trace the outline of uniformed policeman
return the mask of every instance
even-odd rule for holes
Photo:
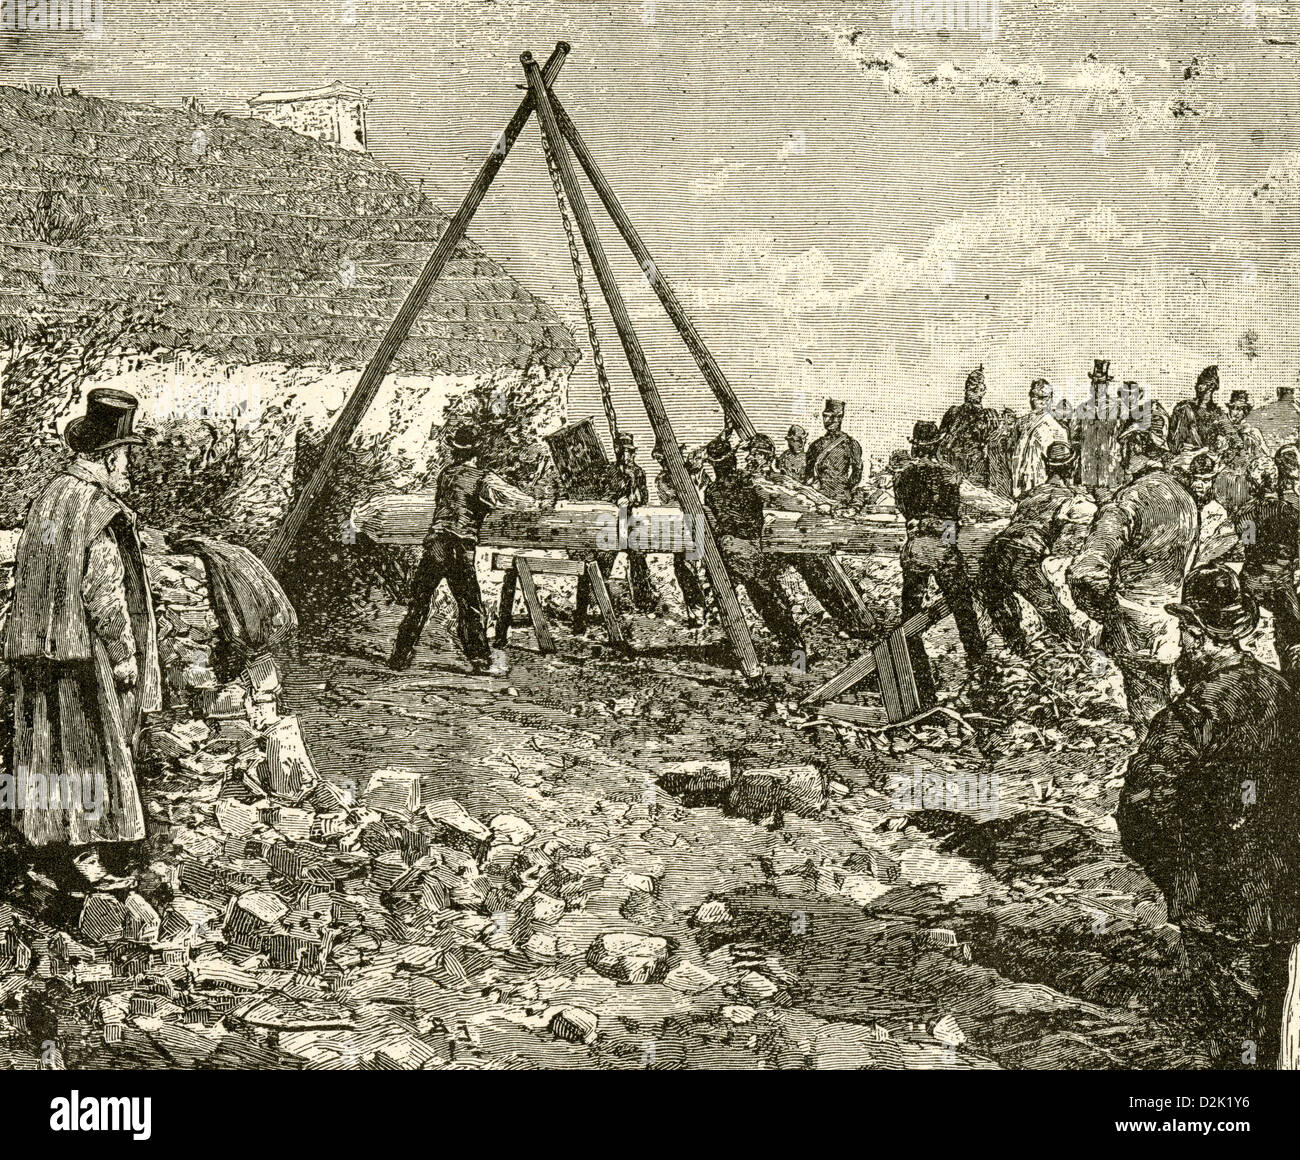
[[[762,496],[750,477],[739,468],[734,448],[725,434],[711,441],[706,450],[715,479],[704,491],[704,504],[732,583],[744,587],[751,602],[780,647],[790,655],[807,659],[807,652],[800,629],[794,619],[789,602],[761,545],[764,517]]]
[[[986,550],[979,576],[990,616],[1008,648],[1023,655],[1029,649],[1017,596],[1021,596],[1038,614],[1043,626],[1062,640],[1081,646],[1084,635],[1076,628],[1070,614],[1044,570],[1043,562],[1053,551],[1063,532],[1071,526],[1087,525],[1097,508],[1086,488],[1072,482],[1078,455],[1068,442],[1051,443],[1042,458],[1047,478],[1021,499],[1007,528],[995,537]]]
[[[931,421],[916,421],[911,439],[913,458],[899,473],[894,484],[895,503],[906,521],[907,538],[901,553],[902,573],[902,616],[905,621],[921,611],[929,578],[934,577],[953,614],[970,669],[988,655],[972,595],[972,585],[958,541],[961,475],[955,467],[940,460],[937,455],[942,439],[938,426]]]
[[[636,508],[647,506],[649,499],[646,471],[636,462],[635,438],[628,432],[619,432],[617,440],[617,463],[611,470],[607,499],[626,512],[627,521],[620,520],[619,527],[629,527]],[[602,550],[589,554],[580,554],[582,558],[594,558],[601,573],[608,581],[620,549],[625,553],[629,591],[634,609],[642,613],[656,613],[660,608],[645,552],[627,543],[616,550]],[[586,619],[591,600],[590,581],[584,573],[578,577],[574,623],[574,632],[579,635],[586,631]]]
[[[778,574],[786,568],[792,568],[802,577],[810,592],[841,631],[859,637],[870,635],[877,627],[875,619],[841,590],[833,576],[830,562],[824,557],[808,553],[771,554],[772,565]],[[761,495],[765,508],[781,511],[830,511],[830,500],[813,488],[788,478],[776,467],[775,446],[771,438],[760,433],[750,440],[746,449],[746,471]]]
[[[848,504],[863,475],[862,449],[858,442],[841,429],[846,407],[843,401],[826,399],[822,417],[826,434],[814,441],[807,451],[804,478],[804,482],[810,484],[837,503]]]

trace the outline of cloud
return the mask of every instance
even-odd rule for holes
[[[1107,136],[1117,141],[1138,137],[1143,133],[1182,128],[1190,121],[1219,114],[1222,110],[1188,91],[1140,99],[1139,92],[1146,79],[1122,63],[1105,63],[1090,53],[1067,74],[1053,78],[1035,61],[989,50],[972,59],[939,58],[924,43],[883,48],[865,30],[828,29],[836,52],[874,80],[892,97],[923,106],[953,100],[975,102],[1020,116],[1033,123],[1071,127],[1082,117],[1099,118],[1108,123]]]
[[[1177,161],[1170,170],[1147,169],[1146,182],[1152,188],[1165,191],[1183,190],[1192,196],[1202,216],[1214,219],[1257,213],[1267,222],[1278,212],[1300,209],[1300,151],[1287,152],[1274,158],[1261,179],[1251,184],[1225,183],[1220,174],[1220,154],[1215,143],[1207,142],[1179,152]]]

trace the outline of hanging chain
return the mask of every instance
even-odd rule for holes
[[[586,289],[583,268],[574,227],[557,160],[552,144],[539,117],[538,119],[544,151],[561,218],[565,229],[569,251],[584,315],[602,402],[617,464],[622,465],[623,457],[619,441],[619,432],[610,383],[607,376],[602,350],[588,293]]]

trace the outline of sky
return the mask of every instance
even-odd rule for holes
[[[985,367],[989,404],[1025,410],[1029,380],[1044,375],[1067,397],[1080,389],[1093,358],[1109,358],[1116,378],[1138,380],[1171,407],[1206,364],[1219,364],[1225,390],[1245,387],[1261,403],[1300,372],[1300,340],[1294,321],[1300,272],[1295,243],[1300,216],[1300,5],[1262,3],[997,4],[996,27],[925,28],[926,4],[762,3],[518,3],[498,0],[336,0],[278,4],[207,0],[203,5],[105,0],[103,37],[31,33],[0,36],[0,83],[63,81],[93,95],[172,106],[192,95],[206,108],[242,114],[256,92],[342,81],[366,91],[371,151],[452,210],[521,97],[520,51],[544,58],[561,38],[573,49],[555,89],[760,429],[779,438],[793,421],[815,431],[825,396],[847,401],[846,428],[878,455],[899,444],[917,418],[939,418],[975,365]],[[530,289],[551,301],[586,342],[568,251],[534,124],[528,127],[476,218],[470,233]],[[719,413],[699,374],[593,196],[588,196],[679,438],[694,442],[719,430]],[[600,300],[597,317],[622,423],[649,443],[649,427]],[[589,356],[573,375],[570,417],[601,414]]]

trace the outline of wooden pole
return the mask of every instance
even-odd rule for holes
[[[317,468],[261,556],[273,573],[279,570],[332,476],[338,458],[356,430],[379,389],[399,348],[408,336],[433,287],[451,259],[479,205],[532,112],[535,98],[526,95],[485,161],[455,215],[449,221],[436,246],[332,426],[324,444]],[[548,84],[559,74],[571,46],[560,41],[548,61],[544,70]]]
[[[646,245],[556,95],[549,92],[551,106],[561,130],[612,220],[631,251],[695,360],[704,378],[720,404],[729,427],[746,440],[753,438],[757,432],[739,399],[667,280],[652,257]]]
[[[720,552],[703,515],[703,507],[660,396],[578,182],[552,107],[543,74],[529,51],[523,53],[521,59],[539,120],[553,153],[570,208],[578,224],[595,273],[623,347],[683,512],[691,519],[707,575],[715,592],[723,625],[744,675],[753,677],[761,671],[750,633]]]

